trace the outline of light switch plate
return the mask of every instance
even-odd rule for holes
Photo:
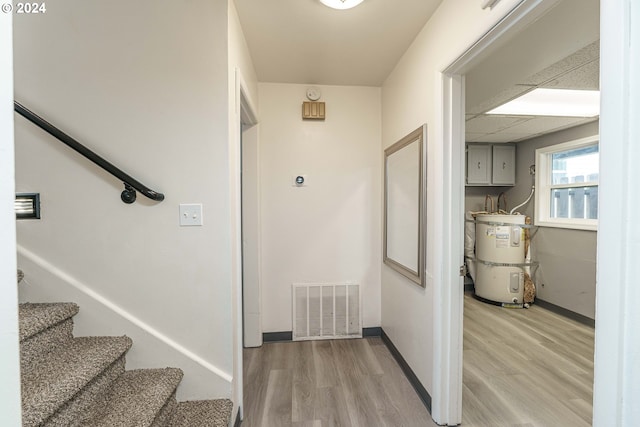
[[[202,215],[202,204],[179,204],[179,212],[180,218],[179,220],[180,226],[203,226]]]

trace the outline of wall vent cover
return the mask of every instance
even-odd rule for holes
[[[361,313],[361,296],[359,283],[306,283],[304,284],[293,284],[292,290],[293,298],[293,341],[345,338],[362,338]]]

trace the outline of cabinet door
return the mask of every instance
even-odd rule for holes
[[[511,145],[493,145],[493,152],[492,183],[495,185],[515,185],[515,163],[516,159],[515,152],[515,146]]]
[[[469,145],[467,148],[467,184],[483,185],[487,185],[491,184],[491,165],[490,161],[491,155],[491,145]]]

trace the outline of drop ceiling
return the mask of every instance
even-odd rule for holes
[[[486,112],[538,87],[542,88],[599,90],[599,2],[595,0],[564,0],[544,16],[492,53],[466,75],[466,141],[500,143],[517,142],[597,120],[597,117],[568,117],[487,115]]]

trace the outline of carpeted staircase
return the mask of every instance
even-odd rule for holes
[[[177,368],[125,370],[125,354],[133,343],[129,337],[73,337],[73,316],[79,312],[78,305],[71,303],[37,304],[26,303],[19,307],[21,359],[23,426],[104,426],[133,427],[144,426],[163,427],[229,427],[233,403],[227,399],[183,402],[177,404],[175,394],[184,373]]]

